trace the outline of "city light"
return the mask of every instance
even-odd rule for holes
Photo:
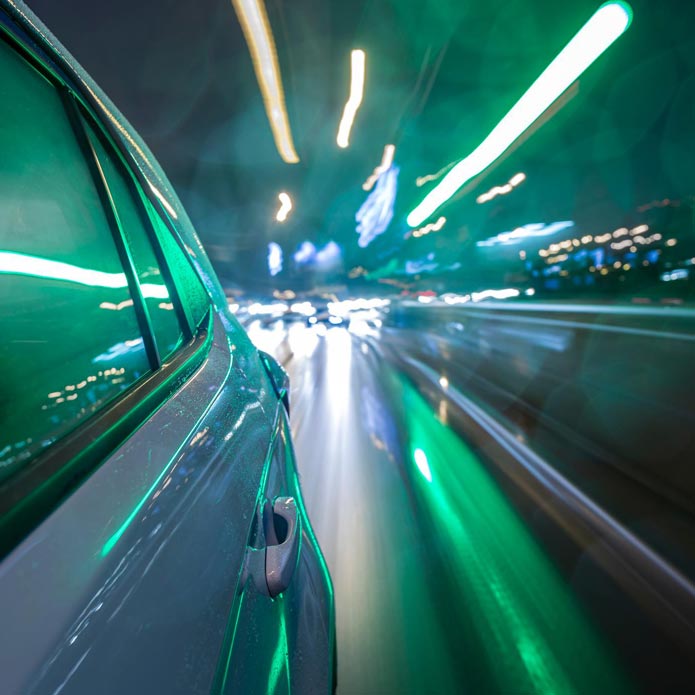
[[[611,2],[602,5],[551,63],[477,148],[457,164],[407,217],[407,223],[412,227],[418,226],[456,193],[465,183],[488,167],[506,151],[514,142],[630,25],[632,14],[630,6],[624,2]]]
[[[479,302],[488,299],[497,299],[501,300],[516,297],[520,295],[520,291],[515,289],[509,288],[511,289],[504,289],[496,290],[490,289],[472,293],[472,300],[475,302]]]
[[[267,260],[269,272],[271,276],[274,276],[281,272],[283,267],[283,253],[281,247],[275,242],[270,242],[268,245],[268,253]]]
[[[358,109],[362,102],[365,76],[365,66],[366,56],[364,50],[356,49],[351,52],[351,82],[349,98],[345,105],[342,117],[339,126],[337,137],[337,143],[340,148],[347,148],[349,145],[349,138],[354,119]]]
[[[262,0],[231,0],[237,15],[249,48],[255,72],[264,103],[266,112],[277,149],[282,159],[287,163],[298,163],[299,158],[295,150],[289,123],[275,44],[265,8]]]
[[[363,248],[379,235],[386,231],[393,218],[398,182],[399,168],[393,164],[388,170],[380,175],[375,186],[356,214],[356,231],[359,235],[358,245]]]
[[[310,268],[321,271],[327,272],[332,270],[339,266],[342,260],[342,249],[336,242],[331,240],[322,247],[318,248],[311,242],[304,240],[293,254],[293,260],[298,267]]]
[[[289,214],[292,209],[292,202],[290,196],[285,192],[281,192],[278,197],[280,201],[281,206],[276,215],[276,220],[279,222],[285,222]]]
[[[478,204],[482,204],[491,200],[500,195],[505,195],[511,192],[516,187],[526,180],[526,176],[523,172],[519,172],[509,179],[507,183],[501,186],[495,186],[485,193],[479,195],[476,201]]]
[[[297,302],[291,305],[290,308],[291,311],[297,313],[307,316],[311,316],[315,314],[316,310],[311,303],[307,301]]]
[[[313,264],[315,269],[324,272],[328,272],[335,269],[339,266],[342,259],[342,249],[336,242],[331,240],[324,247],[317,249]]]
[[[511,231],[501,233],[488,239],[476,242],[476,246],[481,247],[488,247],[492,246],[513,244],[529,238],[549,236],[574,226],[574,222],[570,220],[565,221],[559,221],[546,224],[544,223],[532,223],[520,226]]]
[[[441,230],[446,222],[446,217],[440,216],[436,222],[430,223],[422,227],[412,231],[412,236],[418,238],[426,235],[432,232],[436,232]]]
[[[363,311],[367,312],[388,306],[390,303],[390,299],[374,298],[357,298],[326,303],[329,313],[339,316],[346,317],[355,312],[359,312]]]
[[[453,161],[435,173],[416,178],[416,186],[419,187],[423,186],[426,183],[436,180],[440,178],[450,170],[458,162]]]
[[[280,316],[289,310],[289,305],[282,302],[277,302],[266,304],[255,302],[248,306],[248,314],[252,316],[260,315],[261,316],[269,315],[274,316]]]
[[[689,271],[686,269],[677,269],[672,271],[663,273],[659,276],[661,280],[667,282],[675,280],[683,279],[687,279],[689,275]]]
[[[317,250],[315,246],[312,242],[305,240],[300,245],[297,250],[293,255],[293,259],[297,265],[304,265],[312,262],[315,258]]]
[[[380,175],[389,169],[392,164],[395,151],[395,145],[386,145],[382,157],[381,163],[375,168],[373,172],[364,183],[362,187],[365,191],[371,190]]]
[[[662,240],[662,236],[659,232],[646,237],[639,234],[649,230],[648,225],[640,225],[628,231],[632,237],[624,238],[619,241],[612,241],[628,235],[627,228],[622,227],[612,232],[594,236],[586,234],[579,239],[567,239],[551,244],[547,248],[538,250],[538,254],[549,264],[566,259],[569,255],[552,256],[563,250],[568,250],[592,243],[601,245],[611,242],[610,248],[617,251],[629,248],[631,252],[636,252],[637,248],[635,245],[648,245]],[[492,245],[486,242],[479,242],[479,245]]]

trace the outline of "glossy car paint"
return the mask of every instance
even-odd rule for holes
[[[3,1],[2,23],[90,105],[96,117],[105,124],[151,200],[189,255],[212,298],[199,368],[33,531],[6,556],[0,566],[0,613],[4,617],[0,648],[0,688],[3,693],[93,693],[328,692],[332,686],[333,610],[330,580],[303,508],[283,406],[254,347],[227,309],[225,299],[201,245],[168,182],[143,143],[75,62],[24,6]],[[277,495],[297,498],[303,527],[298,565],[291,586],[274,601],[256,591],[244,568],[257,508]]]

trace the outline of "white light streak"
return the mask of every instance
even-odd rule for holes
[[[339,126],[337,137],[337,143],[340,148],[347,148],[349,145],[349,138],[351,129],[358,109],[362,101],[364,88],[366,56],[364,50],[356,49],[351,52],[351,81],[350,94],[345,106]]]
[[[482,204],[491,200],[500,195],[505,195],[511,192],[516,187],[526,180],[526,175],[522,172],[520,172],[511,177],[507,184],[499,186],[495,186],[485,193],[478,196],[476,200],[477,204]]]
[[[395,146],[391,144],[385,146],[380,165],[377,166],[362,186],[363,190],[368,191],[372,188],[380,175],[389,169],[393,162],[395,150]]]
[[[276,220],[279,222],[285,222],[289,214],[293,207],[291,199],[289,195],[285,192],[281,192],[278,196],[281,206],[276,215]]]
[[[451,162],[436,173],[423,176],[416,179],[416,186],[419,187],[423,186],[424,184],[442,177],[445,174],[458,162],[455,161]]]
[[[236,12],[248,45],[257,79],[264,103],[267,116],[278,152],[285,163],[298,163],[300,160],[295,150],[286,109],[284,94],[275,44],[265,8],[262,0],[231,0]]]
[[[623,2],[611,2],[601,6],[476,149],[454,167],[444,178],[407,217],[407,223],[412,227],[418,226],[450,198],[469,180],[484,170],[504,153],[546,110],[630,25],[632,12],[628,4]]]
[[[432,482],[432,476],[427,457],[424,451],[420,448],[416,448],[413,453],[414,461],[418,469],[423,476],[428,482]]]
[[[430,223],[420,228],[412,231],[412,236],[416,237],[421,237],[426,235],[432,232],[440,231],[443,227],[447,220],[447,218],[441,215],[436,222]]]

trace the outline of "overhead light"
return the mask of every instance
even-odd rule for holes
[[[281,192],[278,197],[280,201],[281,206],[276,215],[276,220],[279,222],[284,222],[287,218],[289,214],[292,209],[292,202],[290,197],[286,192]]]
[[[363,96],[365,73],[365,66],[366,56],[364,50],[356,49],[351,52],[351,82],[349,98],[345,105],[337,136],[337,143],[340,148],[348,148],[351,128],[358,109],[361,104]]]
[[[249,48],[255,72],[277,149],[282,159],[287,163],[298,163],[299,159],[294,146],[289,123],[275,44],[265,8],[262,0],[231,0],[236,12]]]
[[[627,3],[619,1],[606,3],[601,6],[476,149],[458,163],[407,217],[407,223],[412,227],[418,226],[456,193],[465,183],[488,167],[508,149],[516,140],[629,26],[632,18],[632,10]]]

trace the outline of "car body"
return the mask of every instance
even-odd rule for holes
[[[321,693],[334,687],[334,620],[331,581],[303,506],[289,430],[286,376],[270,356],[259,354],[233,316],[201,244],[171,186],[144,143],[105,96],[39,20],[22,3],[0,0],[0,299],[2,306],[0,338],[0,614],[0,692],[5,693]]]

